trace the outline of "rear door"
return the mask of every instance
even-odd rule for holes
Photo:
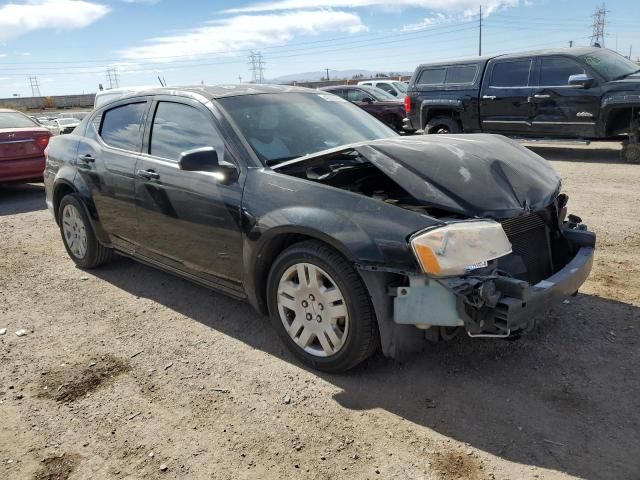
[[[201,147],[215,147],[220,163],[230,163],[239,166],[229,153],[214,114],[199,102],[175,96],[158,96],[152,107],[146,131],[143,152],[136,167],[136,194],[142,254],[165,265],[196,276],[223,288],[241,292],[242,237],[240,226],[240,212],[243,174],[238,181],[224,184],[209,172],[181,171],[178,161],[182,152]]]
[[[88,188],[101,225],[105,230],[114,246],[126,251],[135,251],[137,242],[137,223],[135,199],[135,179],[134,175],[135,165],[141,148],[144,120],[150,103],[145,97],[134,101],[120,102],[111,108],[96,113],[87,126],[87,131],[78,145],[77,170]]]
[[[537,59],[536,79],[532,97],[532,133],[546,136],[589,137],[595,136],[595,127],[599,112],[601,92],[600,86],[585,88],[578,86],[569,85],[568,80],[571,75],[584,74],[585,70],[582,65],[572,58],[560,56],[544,56]]]
[[[490,132],[516,134],[523,134],[527,135],[531,133],[530,111],[531,109],[530,100],[532,89],[531,85],[534,71],[533,67],[534,63],[532,58],[520,58],[516,59],[493,60],[488,66],[481,92],[480,105],[480,116],[483,131]]]

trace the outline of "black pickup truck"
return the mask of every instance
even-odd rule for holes
[[[547,50],[487,57],[480,57],[419,65],[411,78],[405,103],[406,113],[405,130],[423,129],[426,134],[470,132],[499,133],[512,136],[593,139],[628,139],[623,150],[624,159],[631,162],[640,162],[640,66],[608,49],[590,47]]]

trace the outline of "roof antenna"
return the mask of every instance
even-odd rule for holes
[[[165,87],[166,85],[166,83],[162,81],[164,80],[158,75],[157,77],[159,82],[162,87]]]

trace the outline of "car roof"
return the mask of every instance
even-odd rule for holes
[[[418,68],[437,66],[444,66],[461,64],[484,63],[497,58],[503,59],[528,57],[535,56],[552,56],[559,55],[572,56],[576,57],[591,53],[595,53],[606,49],[595,47],[574,47],[572,48],[561,48],[549,49],[533,50],[514,53],[490,56],[468,57],[421,64]]]
[[[261,94],[286,93],[311,93],[316,91],[313,89],[293,86],[258,84],[246,84],[213,85],[180,86],[172,87],[162,87],[152,88],[145,90],[133,92],[129,95],[123,96],[119,100],[132,96],[151,95],[177,95],[181,93],[188,93],[202,96],[210,100],[228,97]]]
[[[360,84],[356,85],[335,85],[323,87],[318,88],[318,90],[324,90],[339,89],[337,88],[344,89],[355,89],[370,88],[375,88],[368,85],[363,85]]]

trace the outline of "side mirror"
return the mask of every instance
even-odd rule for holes
[[[226,184],[231,183],[238,178],[238,170],[234,165],[226,163],[220,164],[215,148],[209,146],[194,149],[182,152],[178,163],[180,170],[198,172],[210,172],[221,183]]]
[[[585,88],[589,88],[595,84],[595,80],[587,75],[585,74],[577,74],[569,76],[568,81],[568,85],[575,86]]]

